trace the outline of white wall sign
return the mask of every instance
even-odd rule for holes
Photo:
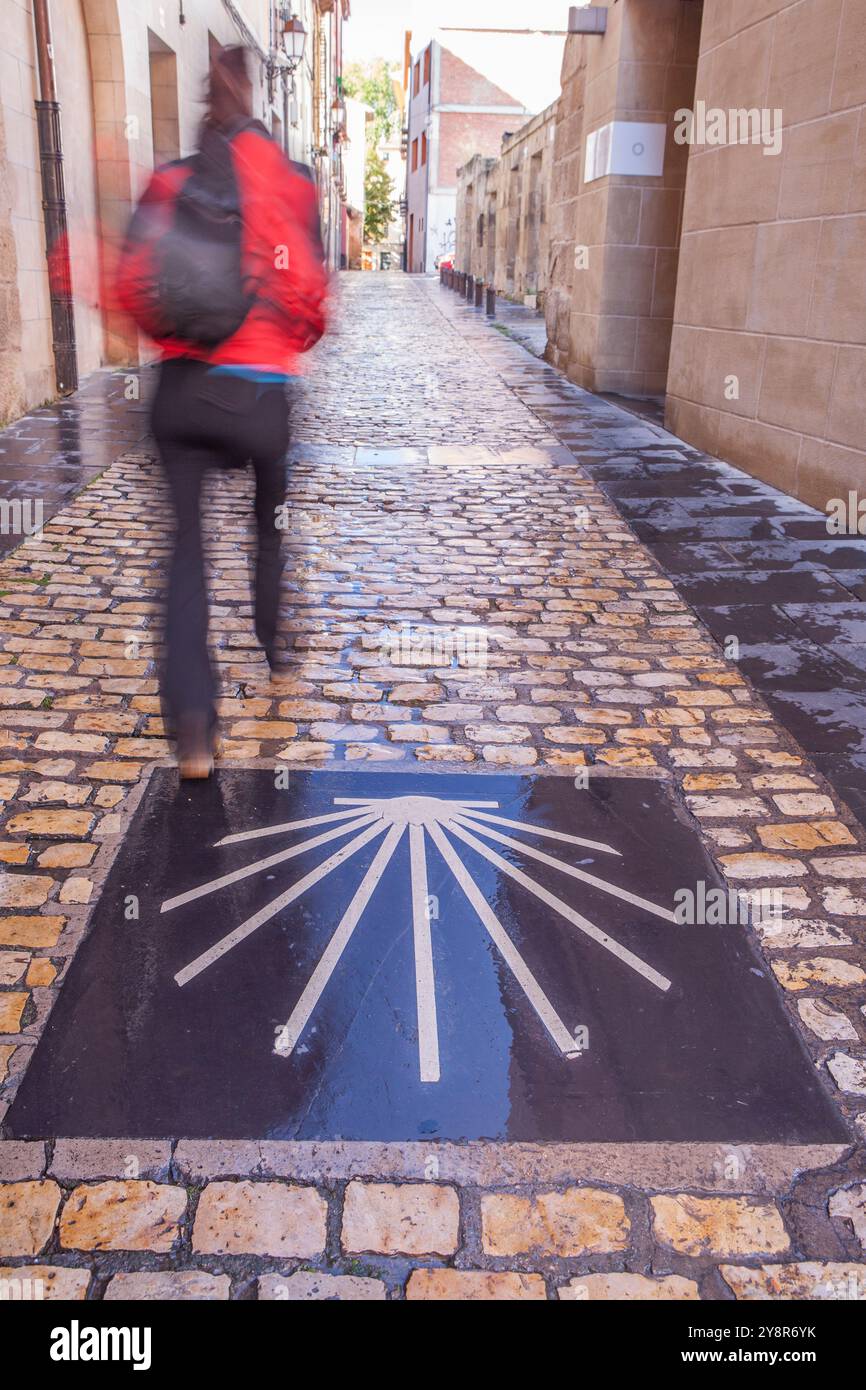
[[[659,122],[613,121],[588,134],[586,144],[584,182],[588,183],[610,174],[630,176],[659,177],[663,171],[666,125]]]

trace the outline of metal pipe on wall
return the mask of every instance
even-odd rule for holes
[[[46,244],[56,384],[59,394],[67,394],[78,388],[77,355],[63,164],[60,112],[56,91],[50,21],[49,0],[33,0],[33,11],[40,96],[35,102],[43,198],[42,202]]]

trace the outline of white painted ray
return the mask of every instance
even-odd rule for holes
[[[551,829],[510,819],[505,817],[479,811],[472,814],[471,819],[520,830],[539,836],[569,843],[621,857],[621,853],[609,845]]]
[[[440,1078],[440,1067],[431,926],[428,908],[428,889],[424,829],[419,825],[410,823],[409,828],[417,1018],[418,1028],[420,1078],[422,1082],[438,1082]]]
[[[403,834],[404,826],[392,826],[375,856],[312,974],[289,1018],[277,1037],[273,1049],[278,1055],[289,1056],[297,1044],[353,933]]]
[[[344,811],[336,812],[291,822],[283,823],[250,831],[237,833],[227,836],[216,842],[214,847],[218,847],[265,837],[349,819],[353,814],[357,815],[361,812]]]
[[[445,835],[441,825],[433,823],[425,828],[505,961],[555,1044],[563,1055],[573,1058],[581,1055],[575,1041],[529,968]]]
[[[319,882],[376,836],[387,830],[387,823],[380,819],[299,880],[294,885],[232,931],[174,976],[179,985],[183,986],[236,946],[259,927],[275,916],[286,906]]]
[[[632,968],[662,991],[668,991],[672,982],[658,972],[591,922],[510,863],[495,851],[472,835],[462,826],[453,821],[448,826],[449,831],[478,852],[492,864],[529,890],[532,894]]]
[[[474,830],[488,838],[521,851],[525,855],[582,881],[592,884],[607,893],[672,923],[676,923],[675,915],[667,909],[584,871],[568,864],[533,847],[479,823],[469,817],[460,815],[453,818],[457,822]]]
[[[380,819],[377,815],[357,815],[355,820],[338,826],[318,836],[245,866],[199,886],[164,902],[160,910],[162,914],[252,875],[266,870],[339,837],[353,832]]]
[[[498,801],[483,801],[451,799],[436,796],[423,798],[423,800],[441,802],[442,806],[470,808],[496,808],[500,805]],[[339,798],[334,798],[334,805],[371,806],[383,806],[397,800],[401,800],[405,798]]]

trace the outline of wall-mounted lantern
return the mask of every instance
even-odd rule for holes
[[[305,49],[306,31],[302,20],[297,16],[289,16],[283,21],[282,36],[283,47],[290,71],[294,72],[302,63]]]

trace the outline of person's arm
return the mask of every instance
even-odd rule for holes
[[[328,275],[321,256],[321,240],[312,235],[313,219],[318,223],[314,184],[293,169],[274,142],[252,132],[238,137],[233,143],[240,186],[247,248],[254,271],[262,277],[259,296],[273,306],[284,317],[288,331],[294,335],[302,352],[313,345],[324,332]]]

